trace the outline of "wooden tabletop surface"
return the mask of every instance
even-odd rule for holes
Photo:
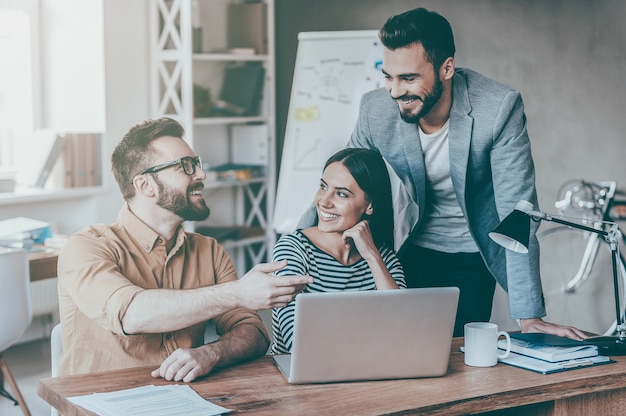
[[[299,385],[288,384],[269,356],[224,370],[191,383],[191,387],[207,400],[237,412],[261,415],[298,414],[351,414],[368,415],[391,414],[436,414],[457,415],[503,409],[587,394],[626,388],[626,358],[616,357],[617,363],[546,375],[501,364],[490,368],[475,368],[464,365],[462,353],[458,351],[464,339],[458,338],[453,341],[448,374],[443,377],[417,379]],[[169,382],[149,376],[152,368],[142,367],[86,375],[41,379],[38,388],[39,395],[67,416],[93,414],[70,404],[66,397],[117,390],[152,384],[163,385]]]
[[[31,281],[35,281],[57,277],[57,270],[58,250],[45,248],[40,251],[34,251],[29,254],[30,278]]]

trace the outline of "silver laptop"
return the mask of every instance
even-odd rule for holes
[[[447,371],[459,294],[459,289],[455,287],[440,288],[408,289],[372,291],[350,291],[300,294],[296,297],[294,338],[292,353],[272,356],[289,383],[293,384],[428,377],[444,376]]]

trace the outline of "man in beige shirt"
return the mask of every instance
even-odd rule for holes
[[[112,161],[113,172],[126,202],[115,223],[94,225],[74,234],[59,255],[58,276],[63,349],[59,362],[59,375],[101,371],[135,366],[154,365],[153,376],[171,380],[189,382],[217,367],[227,366],[263,355],[269,344],[268,334],[255,310],[286,306],[311,279],[307,276],[275,277],[270,274],[286,265],[281,263],[259,264],[240,279],[229,256],[214,239],[183,231],[182,222],[207,219],[209,210],[202,195],[203,181],[206,177],[199,159],[183,139],[183,127],[173,119],[163,118],[147,121],[130,129],[113,152]],[[209,320],[214,320],[220,340],[204,344],[204,333]]]

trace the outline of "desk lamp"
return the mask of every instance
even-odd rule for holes
[[[604,222],[612,227],[607,231],[586,226],[554,217],[549,214],[533,210],[533,205],[529,201],[521,200],[516,205],[513,211],[489,234],[490,238],[498,244],[507,249],[515,252],[524,254],[528,252],[528,248],[530,236],[530,220],[538,222],[543,220],[557,223],[601,235],[610,246],[612,262],[616,318],[616,336],[606,336],[590,337],[585,341],[597,346],[601,355],[626,355],[626,326],[621,309],[621,303],[619,291],[618,270],[617,263],[619,258],[618,245],[620,234],[617,224],[612,222]]]

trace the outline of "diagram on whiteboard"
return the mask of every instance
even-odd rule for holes
[[[344,70],[347,65],[363,66],[365,62],[358,62],[352,63],[344,62],[339,58],[321,59],[318,65],[305,67],[301,70],[305,89],[299,90],[298,95],[314,97],[321,101],[332,102],[349,105],[352,97],[344,88],[350,85],[345,83],[345,76],[349,74]]]
[[[380,69],[382,51],[378,42],[374,41],[370,45],[370,52],[365,56],[361,55],[356,59],[351,59],[350,54],[319,56],[314,61],[301,67],[298,73],[298,78],[293,93],[293,110],[291,117],[292,128],[289,139],[291,146],[289,156],[293,163],[293,170],[319,170],[327,158],[335,151],[344,146],[357,115],[358,101],[363,93],[381,86],[383,79]]]

